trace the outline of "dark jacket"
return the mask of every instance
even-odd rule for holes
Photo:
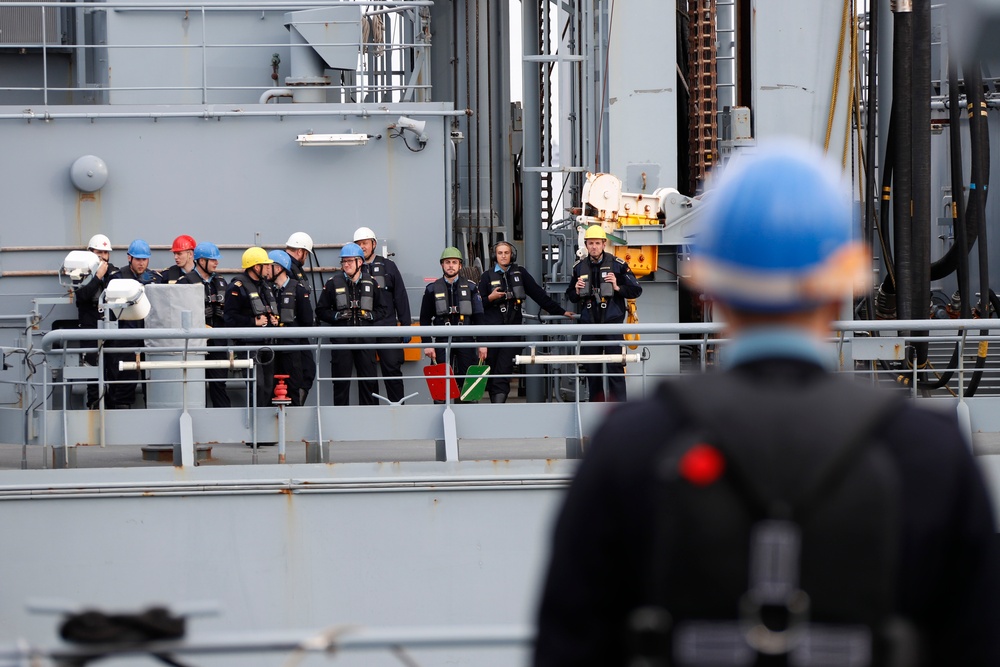
[[[226,291],[228,286],[224,278],[218,274],[212,274],[206,281],[197,270],[193,270],[182,277],[178,282],[182,284],[200,284],[204,287],[205,310],[205,322],[207,326],[215,328],[225,326],[223,318],[223,310]]]
[[[226,291],[224,302],[223,320],[226,327],[255,327],[256,311],[260,310],[265,314],[278,315],[278,308],[270,283],[262,279],[256,281],[252,279],[248,272],[245,271],[230,283]]]
[[[427,285],[421,301],[420,320],[420,326],[443,325],[453,325],[457,326],[470,324],[477,325],[484,323],[484,314],[483,303],[475,283],[459,276],[454,282],[449,284],[442,278]],[[471,315],[461,315],[457,313],[443,314],[437,314],[437,304],[444,301],[450,308],[457,308],[461,300],[460,293],[464,288],[471,303]],[[473,338],[467,337],[457,337],[453,340],[467,341]]]
[[[557,523],[540,612],[534,664],[538,667],[627,665],[629,657],[624,620],[643,598],[647,589],[644,558],[652,551],[659,484],[655,470],[670,435],[683,427],[679,416],[661,398],[620,405],[597,432],[567,495]],[[958,428],[954,414],[925,410],[909,401],[876,432],[899,470],[902,520],[895,612],[914,623],[925,644],[927,665],[1000,665],[1000,587],[992,511],[983,480]],[[787,371],[803,383],[825,377],[821,367],[805,362],[772,359],[748,362],[732,370],[759,379]]]
[[[76,290],[74,298],[78,312],[79,327],[86,329],[97,329],[99,321],[103,318],[98,308],[100,297],[112,277],[119,269],[109,262],[103,278],[94,277],[85,285]]]
[[[154,270],[148,269],[140,275],[134,274],[130,267],[127,265],[105,275],[110,275],[109,281],[115,279],[130,279],[138,281],[144,285],[153,284],[163,284],[163,278],[161,273]],[[144,328],[144,320],[123,320],[119,322],[119,328]]]
[[[293,278],[289,279],[282,287],[273,282],[272,286],[279,311],[279,326],[310,327],[314,325],[315,321],[310,292],[308,286]]]
[[[566,295],[570,302],[580,305],[580,323],[623,323],[627,313],[626,300],[638,298],[642,293],[642,288],[626,262],[608,252],[604,252],[600,262],[594,262],[588,255],[574,264],[572,280],[566,291]],[[615,273],[619,289],[610,298],[602,299],[598,296],[602,279],[601,274],[604,269]],[[576,292],[576,283],[581,274],[588,277],[588,289],[586,294],[581,295]]]
[[[342,271],[338,271],[327,282],[320,296],[316,310],[316,319],[335,326],[372,326],[382,307],[381,302],[383,290],[378,289],[376,282],[363,272],[357,281],[350,281]],[[372,296],[371,309],[364,308],[363,298],[368,292]],[[342,290],[343,297],[338,304],[337,290]]]
[[[523,322],[522,311],[523,299],[517,299],[513,285],[513,275],[518,276],[526,297],[535,301],[541,308],[554,315],[563,315],[566,310],[547,294],[524,267],[512,264],[507,271],[498,270],[495,266],[481,275],[479,283],[479,292],[484,306],[484,324],[519,324]],[[489,300],[489,296],[497,287],[508,295],[506,299]]]
[[[190,272],[186,272],[175,264],[165,269],[160,272],[163,278],[163,282],[166,284],[172,284],[185,282],[185,277],[195,273],[194,267]]]
[[[410,306],[404,283],[397,266],[392,260],[376,255],[371,262],[364,263],[362,267],[366,274],[377,282],[380,290],[380,310],[377,314],[374,324],[378,326],[396,326],[398,322],[403,326],[410,326],[412,323]]]

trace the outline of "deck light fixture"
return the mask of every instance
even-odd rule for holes
[[[367,134],[348,133],[334,134],[317,134],[310,133],[297,135],[296,142],[301,146],[359,146],[367,144],[371,137]]]

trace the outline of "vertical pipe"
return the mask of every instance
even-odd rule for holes
[[[882,154],[876,148],[877,101],[878,95],[877,85],[879,32],[879,13],[880,5],[877,0],[870,5],[868,21],[868,35],[869,41],[867,79],[866,121],[865,156],[866,160],[865,175],[865,210],[864,239],[869,249],[874,248],[875,211],[879,201],[879,194],[876,188],[876,156]],[[869,317],[872,312],[869,307]]]
[[[931,151],[930,125],[931,65],[931,13],[930,0],[914,0],[912,44],[913,52],[911,110],[911,176],[912,210],[911,232],[912,254],[912,316],[916,319],[927,319],[929,315],[930,291],[930,242],[931,230],[930,197],[931,175],[930,171]],[[927,343],[915,344],[918,368],[923,368],[927,359]]]
[[[912,110],[910,104],[912,89],[912,11],[907,7],[894,8],[893,87],[892,125],[895,131],[900,133],[900,140],[895,141],[893,200],[893,243],[897,298],[897,318],[902,319],[913,319],[912,287],[913,279],[913,263],[911,239],[911,211],[912,197],[910,183],[912,160],[910,141],[912,137],[906,136],[912,129]]]
[[[202,46],[201,50],[202,54],[202,104],[208,104],[207,95],[207,32],[206,11],[204,6],[201,7],[202,35]]]
[[[532,276],[540,276],[542,271],[541,250],[541,177],[536,168],[540,166],[541,150],[540,124],[541,116],[539,91],[540,77],[540,64],[528,61],[526,57],[538,55],[539,16],[540,0],[522,0],[522,51],[525,58],[522,63],[523,137],[522,162],[522,200],[524,239],[524,254],[523,265]],[[541,379],[528,377],[526,395],[528,402],[539,402],[543,399],[544,389]]]
[[[84,103],[86,83],[86,63],[88,55],[86,45],[85,8],[77,6],[73,8],[74,24],[74,43],[75,43],[73,67],[74,75],[74,86],[77,90],[73,92],[72,101],[75,105]]]
[[[880,17],[877,40],[880,47],[878,53],[878,74],[877,79],[878,93],[877,98],[878,102],[876,111],[878,115],[878,148],[877,155],[883,157],[878,181],[882,179],[886,163],[889,158],[887,146],[889,134],[891,110],[893,102],[892,94],[893,88],[893,51],[891,47],[894,41],[893,29],[894,25],[890,12],[890,0],[871,0],[878,4]],[[885,217],[879,221],[885,231],[889,229],[890,217]],[[888,263],[892,258],[885,258]]]
[[[43,102],[44,106],[48,107],[47,58],[47,43],[48,37],[46,29],[46,8],[44,4],[41,7],[42,43],[42,59],[43,81]]]
[[[954,33],[949,30],[948,69],[949,121],[950,157],[954,245],[957,249],[957,281],[960,298],[960,318],[971,319],[971,297],[968,253],[969,249],[966,222],[965,201],[961,136],[961,114],[957,54],[957,50],[953,41]]]

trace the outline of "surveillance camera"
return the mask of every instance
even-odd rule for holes
[[[402,129],[409,129],[418,135],[423,135],[426,124],[426,121],[418,121],[401,115],[396,123],[396,127]]]

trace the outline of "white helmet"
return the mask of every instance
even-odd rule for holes
[[[112,247],[109,239],[106,235],[100,234],[93,235],[88,243],[88,249],[95,250],[112,252]]]
[[[373,230],[367,227],[361,227],[354,231],[353,240],[355,242],[362,240],[376,240],[376,235]]]
[[[306,232],[294,232],[288,239],[286,243],[286,247],[291,248],[301,248],[306,250],[311,253],[313,249],[313,240]]]

